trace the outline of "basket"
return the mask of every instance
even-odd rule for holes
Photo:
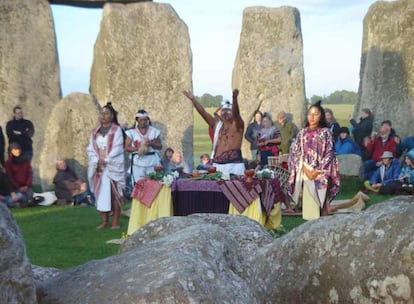
[[[269,156],[268,159],[268,167],[272,168],[272,169],[277,167],[281,167],[282,163],[286,162],[286,163],[288,162],[289,154],[281,154],[283,155],[275,156]]]
[[[275,175],[279,180],[282,191],[286,194],[288,193],[288,180],[290,175],[289,171],[281,167],[277,166],[273,168]]]

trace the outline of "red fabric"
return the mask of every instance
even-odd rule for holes
[[[367,146],[367,151],[372,154],[371,159],[377,162],[380,161],[384,151],[388,151],[392,152],[393,156],[396,157],[397,147],[397,145],[394,139],[394,137],[389,137],[387,141],[383,144],[381,138],[375,138],[375,140],[374,141],[370,141]]]
[[[155,180],[149,179],[142,179],[138,181],[137,181],[132,192],[131,196],[139,201],[145,205],[146,207],[151,208],[153,202],[162,188],[162,184],[159,182]]]
[[[255,199],[259,197],[259,195],[262,191],[260,184],[258,182],[254,182],[250,185],[246,186],[243,182],[238,180],[230,181],[223,181],[218,182],[221,189],[223,193],[229,200],[237,210],[241,214]]]
[[[10,156],[6,162],[5,165],[6,173],[10,181],[15,188],[19,188],[23,186],[33,187],[32,186],[32,180],[33,174],[31,165],[29,161],[28,160],[24,160],[21,164],[13,163],[12,158],[14,157]]]

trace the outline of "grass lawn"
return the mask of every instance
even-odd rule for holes
[[[112,239],[118,239],[127,231],[128,219],[121,216],[121,230],[102,229],[98,231],[94,229],[100,222],[100,216],[94,207],[75,207],[69,206],[65,207],[51,206],[20,209],[12,209],[12,213],[20,228],[25,242],[28,256],[33,264],[46,267],[53,267],[65,269],[82,264],[90,260],[104,258],[116,254],[120,245],[108,244],[105,242]],[[208,127],[199,115],[194,113],[194,154],[197,161],[200,154],[211,151],[211,143],[208,133]],[[342,180],[341,191],[337,199],[344,199],[353,197],[358,190],[363,186],[361,181],[357,180]],[[286,233],[304,222],[301,217],[283,217],[281,229],[274,236],[279,236]],[[346,120],[348,116],[354,109],[349,105],[330,106],[339,121]],[[367,206],[388,199],[390,196],[370,195],[371,200]],[[211,107],[210,112],[215,110]]]

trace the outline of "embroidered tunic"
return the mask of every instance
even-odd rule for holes
[[[327,189],[328,191],[328,198],[330,202],[339,192],[340,181],[339,177],[338,164],[335,157],[332,136],[331,132],[326,128],[316,128],[318,129],[303,128],[298,134],[295,142],[292,148],[289,166],[291,173],[289,179],[289,194],[293,196],[296,191],[300,191],[303,189],[295,189],[296,180],[302,169],[301,157],[303,161],[303,165],[307,166],[309,169],[318,170],[321,172],[313,181],[317,190]],[[328,184],[330,180],[330,188],[328,189]],[[324,202],[320,202],[320,206],[322,206]]]

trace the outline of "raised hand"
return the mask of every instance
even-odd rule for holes
[[[234,90],[233,91],[233,99],[238,97],[239,93],[239,91],[240,90],[236,89]]]
[[[185,90],[182,91],[183,93],[188,99],[193,100],[194,98],[194,96],[190,90],[185,91]]]

